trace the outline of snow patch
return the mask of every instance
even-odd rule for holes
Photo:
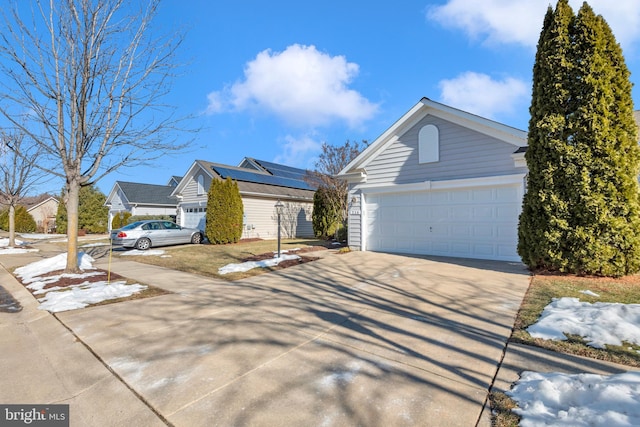
[[[605,344],[621,346],[623,341],[633,344],[640,345],[640,304],[605,303],[601,302],[594,303],[580,302],[578,298],[563,297],[554,300],[546,306],[537,322],[526,329],[533,338],[538,338],[563,341],[567,339],[566,334],[574,334],[585,338],[589,346],[596,348],[605,348]]]
[[[300,259],[300,257],[296,255],[282,255],[279,257],[275,257],[271,259],[259,261],[250,261],[242,263],[236,264],[228,264],[218,269],[219,274],[223,275],[235,272],[245,272],[255,268],[260,268],[271,267],[277,265],[282,261]]]

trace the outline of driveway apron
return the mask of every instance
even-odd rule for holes
[[[112,270],[129,278],[172,291],[169,295],[61,313],[57,316],[155,410],[176,426],[362,425],[367,426],[473,426],[478,423],[487,394],[497,370],[517,312],[530,280],[522,264],[486,261],[415,257],[366,252],[352,252],[235,282],[226,282],[123,260],[113,261]]]

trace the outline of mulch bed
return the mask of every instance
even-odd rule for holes
[[[66,275],[60,277],[55,281],[44,286],[43,289],[47,289],[55,287],[67,287],[75,285],[79,285],[86,282],[92,282],[107,281],[107,277],[111,282],[121,280],[127,280],[127,279],[113,272],[109,275],[108,270],[96,269],[85,271],[93,273],[92,274],[96,272],[101,273],[86,277],[69,277]],[[57,270],[37,277],[44,279],[48,277],[63,275],[65,270]]]
[[[275,266],[274,269],[281,269],[309,262],[315,261],[320,258],[302,255],[302,254],[326,250],[328,248],[321,246],[308,246],[306,247],[294,250],[287,250],[285,253],[289,255],[297,255],[301,258],[297,259],[287,260],[282,261]],[[276,254],[273,252],[269,252],[261,254],[255,255],[245,258],[240,262],[257,261],[267,260],[274,258]]]

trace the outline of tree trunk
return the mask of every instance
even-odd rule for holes
[[[78,228],[79,194],[80,186],[76,181],[71,181],[67,187],[66,210],[67,208],[67,260],[65,272],[70,273],[76,273],[81,272],[78,263]]]
[[[15,247],[15,206],[12,204],[10,204],[9,209],[9,247]]]

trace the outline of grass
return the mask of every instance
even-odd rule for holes
[[[545,307],[555,298],[574,297],[586,302],[605,302],[629,304],[640,304],[640,276],[629,276],[616,279],[596,277],[580,277],[572,275],[559,275],[541,274],[533,277],[531,284],[525,296],[514,325],[511,341],[540,347],[553,351],[577,355],[630,366],[636,368],[640,367],[640,346],[629,343],[619,346],[607,345],[606,349],[597,349],[587,346],[585,341],[581,336],[569,335],[567,341],[554,341],[531,337],[525,329],[537,321]],[[493,414],[491,423],[495,427],[513,427],[518,425],[519,417],[510,410],[516,407],[515,402],[502,392],[492,392],[489,397]],[[579,291],[589,290],[599,295],[599,297],[588,296]]]
[[[163,249],[169,257],[141,256],[130,255],[126,257],[139,262],[161,266],[181,271],[198,274],[230,281],[252,276],[279,269],[278,267],[253,269],[242,273],[232,273],[225,275],[218,274],[219,268],[231,263],[241,263],[245,259],[269,252],[277,252],[277,240],[259,240],[257,241],[240,242],[235,244],[217,245],[204,244],[198,245],[189,245],[157,248]],[[326,241],[310,239],[282,239],[281,244],[282,251],[309,246],[326,246]],[[120,251],[114,251],[113,255],[118,255]]]
[[[586,302],[607,302],[629,304],[640,304],[640,276],[630,276],[617,279],[586,277],[538,275],[534,277],[518,314],[511,339],[516,342],[533,345],[554,351],[577,355],[636,367],[640,367],[640,346],[628,343],[621,346],[612,346],[608,345],[606,349],[597,349],[587,346],[585,341],[579,336],[568,336],[567,341],[556,341],[533,338],[526,332],[526,328],[536,322],[543,310],[554,298],[567,297],[574,297]],[[600,296],[594,297],[583,294],[580,290],[590,290]]]

